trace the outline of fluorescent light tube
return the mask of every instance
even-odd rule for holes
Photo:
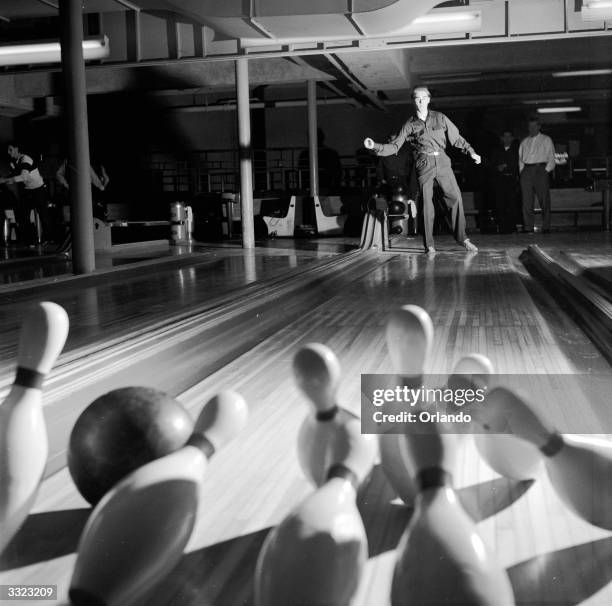
[[[569,106],[563,107],[547,107],[537,108],[537,112],[541,114],[564,113],[568,113],[581,111],[583,109],[578,106]]]
[[[583,21],[603,21],[612,19],[612,1],[606,0],[597,1],[595,0],[588,0],[583,2],[582,10],[581,13]]]
[[[385,34],[376,37],[383,39],[408,35],[424,35],[468,33],[480,31],[482,26],[482,10],[477,10],[461,8],[457,10],[447,10],[433,11],[416,19],[408,24],[389,31]],[[241,38],[241,44],[243,48],[315,42],[329,42],[358,38],[358,36],[341,35],[341,36],[298,37],[286,38]]]
[[[61,62],[61,47],[59,41],[50,41],[48,42],[0,46],[0,65],[4,66],[17,65],[24,65],[44,63],[57,63]],[[105,36],[99,38],[83,40],[83,56],[85,60],[93,60],[107,58],[110,52],[108,38]]]
[[[465,33],[469,32],[480,31],[482,24],[482,11],[478,10],[434,11],[417,18],[408,25],[392,32],[388,35],[396,36],[401,34],[422,35],[452,33]]]
[[[588,69],[586,70],[580,70],[568,71],[554,72],[551,74],[553,78],[568,77],[598,76],[607,75],[612,74],[612,69]]]
[[[544,103],[571,103],[575,100],[571,98],[561,98],[551,99],[544,98],[536,100],[526,100],[521,103],[531,105],[540,105]]]

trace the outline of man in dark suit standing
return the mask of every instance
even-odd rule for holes
[[[519,180],[518,145],[514,139],[512,131],[508,129],[503,132],[501,139],[501,143],[492,153],[490,164],[493,178],[495,201],[495,209],[500,233],[512,233],[518,223],[522,223],[522,217],[519,194]]]

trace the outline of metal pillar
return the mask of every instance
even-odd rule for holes
[[[241,58],[235,61],[236,69],[237,105],[239,146],[240,170],[240,190],[242,233],[242,246],[246,249],[254,249],[254,223],[253,200],[252,163],[252,154],[250,120],[249,93],[248,68],[247,59]]]
[[[74,274],[92,273],[95,269],[95,261],[90,173],[90,166],[85,71],[82,48],[83,32],[82,0],[59,0],[59,11],[61,26],[61,54],[65,88],[65,125],[67,130],[68,158],[66,173],[70,186],[71,223],[73,246],[72,264]]]
[[[319,192],[318,150],[317,125],[317,108],[316,81],[309,79],[307,89],[308,128],[309,159],[310,175],[310,192],[312,196],[318,196]]]

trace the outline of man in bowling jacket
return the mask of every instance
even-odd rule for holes
[[[468,251],[478,251],[477,247],[467,238],[465,230],[465,219],[461,194],[451,167],[451,161],[445,151],[447,141],[470,156],[479,165],[481,158],[460,134],[456,126],[443,113],[427,109],[431,98],[428,88],[424,86],[416,86],[413,91],[412,97],[416,112],[408,119],[395,139],[385,144],[378,144],[368,137],[364,142],[365,147],[374,150],[378,156],[395,155],[407,140],[415,150],[415,166],[423,207],[424,238],[425,252],[434,254],[433,230],[435,214],[433,200],[434,180],[441,187],[447,207],[452,210],[452,224],[455,239]]]

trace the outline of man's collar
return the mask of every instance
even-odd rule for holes
[[[425,118],[425,119],[420,118],[417,112],[415,111],[412,117],[414,119],[425,121],[433,114],[433,110],[428,110],[427,114]]]

